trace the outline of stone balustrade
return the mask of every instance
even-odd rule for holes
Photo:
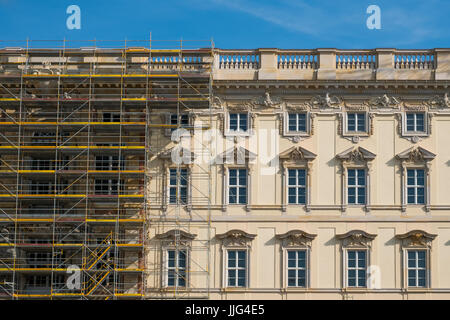
[[[450,80],[450,49],[411,50],[393,49],[351,50],[327,49],[301,50],[289,50],[265,48],[252,50],[229,50],[215,49],[216,61],[220,60],[220,64],[214,66],[214,80],[220,80]],[[229,60],[223,60],[225,56],[242,57],[242,56],[251,57],[257,62],[250,67],[243,67],[240,58],[236,58]]]
[[[251,50],[245,49],[213,49],[213,56],[210,49],[185,50],[151,50],[143,48],[128,48],[126,52],[121,49],[74,49],[62,55],[58,50],[27,52],[22,48],[2,48],[0,52],[0,74],[41,74],[88,73],[145,74],[150,66],[150,72],[208,72],[212,68],[214,80],[450,80],[450,49],[407,50],[386,48],[358,50],[344,50],[331,48],[307,49],[287,49],[263,48]]]

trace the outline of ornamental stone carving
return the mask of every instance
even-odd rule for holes
[[[215,237],[223,241],[222,242],[223,246],[230,247],[246,247],[250,245],[250,242],[257,236],[254,234],[250,234],[245,232],[245,231],[234,229],[222,234],[217,234]]]
[[[386,94],[382,95],[383,96],[373,98],[366,102],[365,103],[365,104],[374,109],[379,109],[377,108],[386,109],[398,109],[402,106],[401,100],[395,97],[390,97]]]
[[[437,235],[428,233],[424,231],[420,230],[413,230],[404,234],[396,235],[396,238],[402,241],[402,246],[405,247],[423,247],[427,248],[431,247],[432,240],[434,240],[435,239]]]
[[[376,236],[375,234],[370,234],[364,231],[360,230],[353,230],[344,234],[336,235],[336,238],[339,239],[344,247],[354,247],[369,248],[371,245],[372,240],[374,240]]]
[[[340,108],[343,104],[342,99],[336,96],[331,96],[331,98],[328,92],[327,92],[325,96],[326,97],[323,97],[319,95],[312,98],[309,103],[310,107],[316,109],[330,109],[328,108],[336,109]]]
[[[162,234],[158,234],[154,237],[162,242],[161,243],[165,246],[174,246],[178,245],[185,246],[190,246],[192,241],[197,235],[186,232],[182,230],[179,230],[173,229],[171,230],[166,232]]]
[[[427,105],[432,109],[445,108],[450,108],[450,98],[448,97],[448,93],[445,93],[443,97],[437,95],[433,97],[424,103]]]
[[[312,234],[310,234],[300,230],[292,230],[283,234],[276,235],[276,238],[282,241],[282,246],[285,247],[311,247],[312,242],[315,238],[318,235]]]

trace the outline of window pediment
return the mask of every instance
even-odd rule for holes
[[[276,235],[276,238],[282,241],[283,248],[284,247],[311,247],[311,243],[315,238],[318,235],[312,234],[310,234],[301,230],[292,230],[282,234]]]
[[[192,240],[196,238],[197,235],[186,232],[185,231],[172,229],[162,234],[158,234],[154,237],[161,241],[166,246],[174,246],[178,243],[182,246],[189,246]],[[177,239],[177,238],[179,234],[179,239]]]
[[[255,160],[257,156],[258,155],[240,146],[234,147],[229,149],[221,154],[217,157],[217,163],[226,163],[245,164],[249,162],[251,162]]]
[[[400,153],[396,156],[399,160],[403,161],[414,162],[425,162],[433,160],[436,156],[437,155],[433,153],[419,146],[420,147],[412,147]]]
[[[254,234],[250,234],[245,232],[245,231],[234,229],[222,234],[217,234],[216,237],[221,240],[222,240],[223,245],[229,247],[244,247],[249,246],[249,243],[257,236]]]
[[[371,246],[371,242],[375,239],[376,235],[374,234],[370,234],[364,231],[360,230],[353,230],[344,234],[336,235],[336,238],[339,239],[344,247],[358,247],[367,248]]]
[[[376,156],[377,155],[361,147],[352,147],[336,155],[336,158],[340,160],[343,165],[350,164],[359,164],[367,166],[371,161],[375,159]]]
[[[420,230],[413,230],[404,234],[396,235],[396,238],[401,240],[404,247],[429,247],[431,246],[431,242],[435,239],[437,235],[428,233],[424,231]]]
[[[172,160],[172,162],[177,163],[182,163],[187,164],[191,163],[195,160],[196,156],[195,154],[188,149],[182,147],[176,146],[163,151],[159,154],[160,158],[164,160]],[[176,161],[173,160],[175,159]]]
[[[311,161],[315,159],[317,155],[300,146],[295,146],[279,154],[279,158],[282,160],[287,161],[285,160],[297,161],[301,160],[302,161]]]

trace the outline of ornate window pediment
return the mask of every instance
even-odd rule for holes
[[[396,156],[400,161],[405,162],[415,163],[426,162],[433,160],[436,156],[437,155],[433,153],[419,146],[420,147],[413,148],[415,147],[412,147],[400,153]]]
[[[234,229],[222,234],[217,234],[215,237],[223,241],[222,242],[223,246],[228,247],[249,247],[251,242],[256,236],[255,234],[250,234],[245,232],[245,231]]]
[[[378,97],[375,97],[364,103],[367,105],[372,109],[400,109],[403,104],[400,99],[392,96],[389,96],[386,94],[383,95]]]
[[[360,230],[353,230],[344,234],[336,235],[336,238],[340,240],[342,244],[343,247],[350,248],[370,248],[372,240],[374,240],[376,236],[375,234],[370,234],[364,231]]]
[[[164,160],[170,160],[174,163],[181,164],[190,164],[195,160],[196,156],[195,154],[188,149],[183,147],[177,146],[176,146],[163,151],[159,154],[160,158]]]
[[[377,155],[361,147],[352,147],[336,155],[337,158],[343,162],[350,163],[366,163],[375,159],[376,156]]]
[[[287,233],[277,235],[276,238],[282,241],[282,246],[286,248],[293,247],[305,247],[310,248],[311,246],[312,241],[314,240],[317,235],[307,233],[301,230],[290,230],[292,231],[286,232]]]
[[[279,154],[279,156],[280,160],[285,161],[311,161],[315,159],[317,155],[300,146],[294,146]]]
[[[428,101],[424,103],[429,106],[430,109],[450,108],[450,98],[448,97],[448,93],[445,93],[443,97],[437,95],[428,100]]]
[[[235,146],[235,147],[229,149],[217,156],[217,160],[216,163],[225,163],[242,164],[246,164],[255,160],[257,156],[256,154],[250,151],[243,147],[239,146]]]
[[[163,245],[167,247],[168,246],[173,247],[178,246],[182,246],[189,247],[192,241],[198,235],[185,232],[186,231],[172,229],[162,234],[159,234],[154,237],[159,240],[160,240]]]
[[[308,104],[309,104],[311,108],[318,109],[339,109],[343,104],[343,100],[340,98],[336,96],[330,96],[328,92],[327,92],[324,97],[319,95],[312,98]]]
[[[405,247],[418,248],[416,247],[423,248],[427,248],[431,247],[431,242],[435,239],[437,235],[431,234],[421,230],[413,230],[404,234],[396,235],[396,238],[402,241],[402,246]]]

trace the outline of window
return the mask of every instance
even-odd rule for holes
[[[178,116],[177,114],[171,114],[170,117],[170,124],[173,125],[177,125],[178,127],[178,119],[180,119],[180,123],[179,127],[184,128],[188,127],[189,123],[189,119],[188,114],[182,114]],[[172,132],[178,128],[170,128],[171,133]]]
[[[407,204],[425,204],[425,173],[423,169],[407,169]]]
[[[366,204],[366,174],[365,169],[348,169],[348,181],[347,185],[348,191],[348,204]]]
[[[120,122],[120,113],[114,112],[105,112],[107,113],[103,113],[103,122]]]
[[[178,169],[174,168],[169,170],[169,203],[172,204],[178,204],[176,203],[187,204],[188,177],[188,170],[184,168]]]
[[[427,279],[426,275],[427,271],[426,254],[426,250],[407,250],[407,269],[408,287],[426,287]]]
[[[306,287],[307,267],[307,250],[287,250],[287,287]]]
[[[187,250],[167,250],[167,276],[166,280],[167,286],[174,287],[186,287],[186,283],[187,283],[186,279],[187,273],[186,274],[187,266]]]
[[[53,182],[49,181],[31,181],[31,193],[34,194],[51,194],[53,191]]]
[[[424,133],[425,131],[425,114],[423,113],[407,113],[406,116],[406,132],[410,133],[413,132],[417,132]]]
[[[367,256],[367,252],[364,250],[347,250],[347,287],[366,287],[367,262],[366,260]]]
[[[120,157],[120,162],[118,156],[109,156],[104,155],[100,156],[96,156],[96,163],[95,161],[96,166],[96,170],[119,170],[120,165],[120,169],[124,169],[124,163],[125,161],[123,156]]]
[[[289,113],[288,116],[288,132],[292,133],[293,132],[307,132],[307,114],[305,113]]]
[[[227,250],[227,287],[246,287],[247,283],[247,250]]]
[[[366,114],[364,113],[347,113],[347,131],[350,132],[366,132]]]
[[[229,169],[229,204],[247,204],[247,169]]]
[[[51,170],[52,166],[52,161],[49,159],[32,159],[32,170]]]
[[[33,136],[32,143],[36,145],[54,145],[56,142],[56,138],[55,140],[56,135],[55,132],[33,132]]]
[[[115,179],[95,179],[95,194],[108,195],[117,195],[119,190],[119,180]],[[123,181],[120,181],[120,190],[124,189],[123,188]]]
[[[229,116],[229,129],[230,131],[239,132],[247,132],[248,130],[248,114],[246,113],[230,113]]]
[[[306,204],[306,169],[288,169],[288,204]]]

